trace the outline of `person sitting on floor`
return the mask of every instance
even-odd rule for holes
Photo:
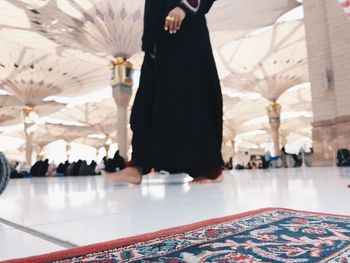
[[[114,159],[108,159],[105,163],[105,171],[108,172],[112,173],[118,171],[120,171],[126,168],[126,166],[124,158],[119,154],[119,149],[115,154],[113,158]]]
[[[51,162],[49,166],[48,165],[48,169],[46,175],[48,177],[54,177],[56,174],[56,170],[57,168],[54,162]]]

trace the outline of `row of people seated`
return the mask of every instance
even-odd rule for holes
[[[305,152],[302,148],[297,155],[295,154],[286,152],[285,146],[281,148],[280,156],[272,157],[269,151],[264,155],[249,155],[249,161],[244,162],[237,160],[233,162],[232,158],[225,164],[225,168],[229,170],[234,168],[238,170],[247,169],[257,169],[280,168],[292,168],[301,167],[304,161],[306,166],[312,166],[313,149],[311,147],[309,152]],[[245,153],[248,155],[248,152]]]
[[[67,161],[56,166],[54,162],[49,163],[49,159],[43,160],[39,160],[31,167],[30,167],[24,163],[16,163],[12,164],[11,178],[43,177],[64,176],[85,176],[96,175],[100,174],[101,170],[104,169],[109,172],[115,172],[113,171],[124,169],[126,165],[124,160],[122,156],[121,157],[118,150],[113,158],[109,159],[104,157],[102,161],[98,164],[93,160],[89,165],[86,160],[80,160],[71,163]]]
[[[55,176],[53,175],[60,176],[78,176],[95,175],[95,168],[97,164],[94,160],[89,164],[84,160],[79,160],[76,162],[70,163],[67,161],[58,165],[57,169],[52,168],[48,170],[48,172],[46,176]]]
[[[248,162],[246,166],[243,166],[245,165],[239,163],[234,166],[233,162],[233,158],[231,157],[228,162],[225,163],[224,168],[226,170],[231,170],[234,168],[238,170],[247,169],[267,169],[269,165],[264,156],[262,156],[254,155],[250,157],[251,159],[252,160]]]

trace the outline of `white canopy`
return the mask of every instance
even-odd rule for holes
[[[105,141],[104,139],[92,138],[86,137],[82,137],[75,140],[73,141],[76,143],[87,145],[94,147],[97,150],[105,146]]]
[[[50,143],[57,140],[58,139],[54,137],[47,133],[44,134],[39,132],[34,132],[33,135],[33,144],[37,146],[41,149],[43,148]],[[26,140],[26,136],[24,132],[22,131],[14,131],[16,132],[11,132],[6,134],[6,136],[14,137],[17,138],[21,139]],[[25,150],[24,148],[23,151]],[[23,155],[23,152],[22,153]]]
[[[0,43],[0,82],[5,90],[16,96],[23,104],[46,105],[43,99],[49,96],[68,96],[81,95],[109,85],[110,72],[106,66],[112,56],[135,57],[139,58],[144,0],[0,0],[2,7],[0,11],[0,38],[9,41]],[[276,100],[283,92],[296,84],[307,81],[306,52],[302,21],[281,23],[239,40],[235,40],[263,26],[271,25],[282,14],[299,5],[296,0],[220,0],[215,2],[212,10],[208,16],[208,23],[211,30],[213,43],[223,84],[231,90],[260,92],[267,100]],[[91,103],[69,108],[52,116],[57,119],[78,121],[92,128],[88,133],[99,132],[110,134],[116,130],[116,107],[112,98],[101,103]],[[239,131],[239,127],[246,121],[266,114],[267,101],[263,99],[242,101],[236,98],[224,96],[225,126],[225,137],[232,135],[232,131]],[[77,138],[57,126],[51,129],[43,125],[35,133],[51,139],[64,139],[70,141]],[[295,103],[290,108],[304,107],[309,104],[307,100],[302,107],[296,97]],[[80,137],[84,137],[86,132],[79,132],[80,126],[76,132]],[[284,110],[288,108],[282,100],[283,95],[280,100]],[[33,50],[27,47],[41,48],[41,50]],[[78,140],[89,142],[89,138]],[[83,59],[85,63],[76,58]],[[46,133],[41,133],[42,128]]]
[[[228,107],[224,106],[224,128],[227,128],[232,131],[238,132],[245,131],[243,132],[256,130],[257,128],[252,126],[251,128],[243,128],[241,125],[248,121],[259,118],[264,118],[267,124],[268,119],[266,112],[266,107],[269,103],[264,99],[259,99],[257,100],[247,100],[241,101],[237,103],[233,106]],[[282,104],[282,113],[301,112],[306,112],[311,106],[311,102],[303,104],[296,105],[298,104],[290,104],[286,103]],[[292,93],[289,95],[293,96]]]
[[[308,81],[307,51],[306,48],[305,33],[303,21],[290,21],[276,24],[257,33],[247,36],[242,39],[229,43],[222,48],[216,51],[218,63],[222,73],[223,83],[226,87],[231,87],[243,91],[252,91],[257,92],[270,101],[276,101],[285,91],[294,86]]]
[[[299,116],[294,118],[282,119],[281,122],[281,126],[280,128],[281,132],[288,133],[297,131],[304,128],[311,127],[311,123],[313,119],[312,117]],[[263,130],[270,131],[270,125],[267,119],[266,121],[255,124],[247,125],[242,125],[240,129],[240,132],[249,132],[259,130]]]
[[[85,94],[105,87],[109,85],[110,74],[107,68],[99,65],[84,63],[79,60],[59,57],[51,53],[46,53],[41,50],[32,49],[11,43],[2,41],[0,44],[2,48],[0,50],[0,82],[2,88],[18,98],[23,104],[35,106],[41,104],[43,99],[49,96],[57,95],[64,96],[73,96]]]
[[[310,83],[305,83],[302,87],[298,87],[292,88],[293,89],[287,91],[280,96],[277,102],[283,106],[288,105],[289,110],[294,111],[303,111],[312,112],[312,105],[311,88]],[[284,110],[283,107],[282,110]]]
[[[144,1],[140,0],[127,1],[99,0],[71,1],[59,1],[49,0],[38,3],[38,1],[23,1],[15,0],[10,2],[24,11],[28,18],[30,25],[30,30],[37,32],[56,43],[61,47],[66,48],[71,48],[91,52],[101,53],[112,56],[120,56],[129,57],[140,50],[140,46],[143,18]]]
[[[72,108],[67,108],[51,116],[52,118],[60,120],[76,121],[88,126],[94,127],[97,131],[107,135],[114,133],[116,131],[117,123],[116,125],[117,117],[117,108],[113,98],[109,98],[100,102],[92,103],[88,103],[76,106]]]
[[[212,33],[212,39],[214,47],[218,47],[226,43],[244,36],[246,34],[262,27],[270,25],[275,22],[278,17],[301,4],[297,1],[293,0],[258,0],[260,1],[252,0],[219,0],[214,3],[214,5],[208,16],[208,23],[210,30]]]
[[[6,95],[0,95],[0,126],[8,126],[18,124],[22,122],[21,117],[21,112],[26,105],[24,104],[14,96]],[[44,117],[56,112],[65,107],[66,105],[51,101],[45,101],[35,108],[41,117]]]
[[[254,145],[258,147],[260,147],[267,144],[272,143],[272,138],[270,132],[265,130],[258,130],[260,131],[255,131],[255,133],[240,134],[238,137],[238,141],[239,141],[238,145],[240,146],[248,144],[249,145]],[[310,127],[306,127],[306,128],[302,130],[298,130],[291,132],[286,132],[282,129],[280,139],[282,145],[291,144],[291,145],[298,142],[299,141],[304,140],[310,140],[311,138],[311,134],[307,132],[306,133],[306,129],[311,131]]]
[[[69,48],[96,53],[101,55],[130,57],[140,51],[143,22],[144,0],[87,0],[83,1],[77,0],[47,0],[43,1],[31,0],[2,0],[5,6],[0,12],[0,26],[13,41],[25,41],[28,46],[58,48],[61,52],[63,48]],[[216,2],[208,18],[210,27],[213,33],[213,41],[221,44],[228,39],[232,40],[263,26],[272,24],[279,16],[300,4],[295,0],[244,0],[221,0]],[[32,40],[25,37],[32,32],[36,32]]]
[[[41,137],[47,137],[51,139],[52,138],[51,142],[53,141],[62,139],[68,143],[80,137],[86,136],[90,134],[94,133],[94,129],[90,127],[81,126],[83,127],[78,126],[59,124],[54,124],[44,123],[46,124],[35,125],[30,128],[30,130],[33,134],[34,136],[34,140],[33,140],[35,143],[35,138],[40,138],[42,141]]]
[[[224,95],[224,142],[233,139],[233,135],[238,135],[238,141],[242,140],[239,134],[246,133],[252,137],[253,137],[258,133],[257,141],[244,139],[243,141],[246,143],[260,145],[265,138],[267,143],[272,140],[270,132],[270,126],[266,112],[266,107],[269,103],[265,98],[240,100]],[[290,134],[298,132],[305,129],[311,129],[312,115],[311,110],[312,106],[311,99],[311,92],[309,83],[305,85],[294,87],[283,94],[278,100],[282,107],[282,117],[280,133],[282,137],[290,137]],[[311,135],[299,134],[305,138],[311,138]],[[260,136],[259,132],[264,132],[264,136]]]

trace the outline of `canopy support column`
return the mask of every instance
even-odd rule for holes
[[[112,143],[112,141],[110,137],[108,136],[110,135],[106,135],[105,141],[104,144],[104,148],[106,152],[106,157],[108,160],[109,156],[109,153],[110,147]]]
[[[237,133],[236,131],[232,131],[231,138],[232,151],[232,155],[230,156],[234,157],[235,155],[235,145],[236,141]]]
[[[267,106],[267,112],[271,129],[271,131],[274,147],[274,155],[276,156],[280,156],[280,155],[279,131],[280,125],[281,105],[275,102],[274,102]]]
[[[132,80],[133,72],[133,67],[130,62],[123,58],[117,58],[112,64],[112,77],[111,84],[113,91],[113,97],[116,103],[117,107],[117,138],[118,148],[122,157],[127,160],[128,158],[128,151],[129,147],[128,138],[128,107],[132,94],[133,78]]]
[[[33,142],[33,136],[34,130],[32,129],[28,129],[30,128],[36,123],[39,117],[34,105],[27,105],[22,109],[21,114],[24,124],[24,131],[26,139],[26,164],[30,166],[32,165]]]
[[[71,144],[68,142],[67,141],[66,147],[66,151],[67,161],[69,162],[70,157],[71,153]]]
[[[26,164],[30,166],[32,165],[32,161],[33,143],[33,133],[29,131],[29,128],[34,124],[24,123],[24,129],[26,140]]]

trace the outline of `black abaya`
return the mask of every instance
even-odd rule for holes
[[[189,9],[181,28],[175,35],[164,30],[164,21],[169,12],[182,1],[176,0],[146,0],[143,46],[145,56],[141,72],[140,85],[135,98],[130,121],[133,134],[133,151],[132,160],[135,165],[146,170],[152,168],[174,172],[187,172],[192,176],[201,172],[220,167],[224,164],[221,154],[222,134],[222,97],[220,84],[210,42],[205,16],[214,0],[203,0],[198,2],[198,10],[195,12]]]

